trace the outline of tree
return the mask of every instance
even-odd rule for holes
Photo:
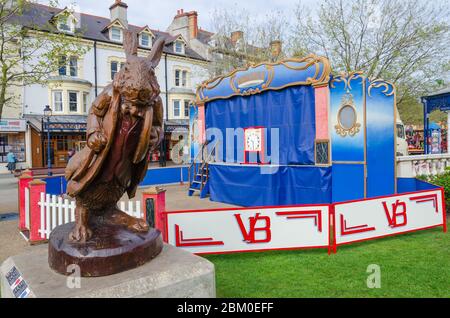
[[[362,70],[369,78],[382,78],[395,84],[397,88],[397,102],[400,110],[407,111],[407,103],[439,87],[438,81],[448,72],[449,54],[449,6],[444,2],[417,0],[406,1],[392,0],[325,0],[315,14],[300,4],[296,11],[296,20],[293,30],[293,49],[296,55],[303,55],[307,52],[313,52],[327,57],[331,62],[334,72]]]
[[[237,12],[227,9],[220,8],[214,11],[212,17],[213,24],[212,26],[214,34],[211,44],[211,60],[213,61],[209,66],[210,77],[213,77],[225,74],[237,68],[247,67],[250,64],[256,64],[261,62],[273,60],[274,58],[271,53],[270,44],[273,41],[279,41],[283,42],[289,29],[289,25],[286,19],[281,18],[283,15],[281,11],[276,11],[265,16],[264,19],[259,19],[255,16],[250,16],[246,11]],[[236,31],[241,31],[244,37],[236,43],[231,38],[231,34]],[[279,59],[284,55],[281,54],[274,59]]]
[[[13,92],[14,87],[21,87],[25,85],[38,84],[45,85],[49,77],[58,70],[60,56],[78,56],[84,54],[86,50],[79,38],[80,31],[69,34],[59,32],[54,21],[48,21],[34,11],[31,15],[32,2],[23,0],[0,0],[0,119],[5,106],[17,107],[17,94]],[[50,6],[57,8],[57,2],[52,0]],[[67,18],[69,11],[62,14],[59,18]]]

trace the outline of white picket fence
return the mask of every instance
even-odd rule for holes
[[[58,226],[75,221],[75,201],[67,199],[64,199],[60,196],[41,193],[39,205],[40,209],[41,222],[39,231],[41,238],[48,239],[52,230]],[[128,201],[128,205],[125,201],[119,201],[119,207],[120,209],[133,217],[142,218],[141,206],[140,201]]]

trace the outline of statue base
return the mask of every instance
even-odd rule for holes
[[[56,227],[52,232],[49,239],[48,250],[48,261],[50,268],[59,273],[65,275],[70,275],[79,270],[80,277],[95,277],[111,275],[135,268],[145,264],[157,256],[161,252],[163,245],[161,234],[158,230],[152,229],[145,233],[136,233],[131,231],[120,225],[112,225],[102,224],[102,226],[92,227],[93,235],[87,242],[83,243],[71,242],[69,239],[69,234],[75,226],[74,222]]]
[[[214,265],[205,259],[168,244],[164,244],[162,252],[150,262],[131,270],[104,277],[84,277],[78,278],[75,273],[70,276],[64,276],[50,269],[48,265],[48,247],[44,245],[34,246],[26,252],[9,258],[0,265],[0,282],[2,298],[128,298],[132,297],[145,298],[196,298],[215,297],[215,276]]]

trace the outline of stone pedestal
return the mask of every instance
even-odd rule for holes
[[[169,245],[165,244],[161,253],[151,261],[137,268],[113,275],[101,277],[80,277],[76,275],[76,267],[74,269],[75,273],[68,276],[60,275],[48,267],[48,245],[37,246],[30,252],[8,258],[0,267],[1,291],[1,296],[5,298],[13,297],[50,298],[61,297],[65,298],[84,297],[154,297],[158,298],[175,297],[187,298],[210,297],[215,297],[215,278],[214,265],[205,259]],[[17,288],[14,294],[10,284]]]
[[[75,265],[79,267],[81,276],[86,277],[92,277],[107,276],[135,268],[150,261],[160,253],[163,246],[163,242],[159,231],[151,228],[148,232],[140,233],[134,233],[122,226],[116,225],[106,224],[92,228],[93,234],[91,238],[85,243],[77,243],[69,241],[69,234],[75,226],[74,222],[56,227],[51,233],[48,244],[49,265],[52,269],[61,274],[70,275],[67,271],[68,266]]]

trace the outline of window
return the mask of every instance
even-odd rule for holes
[[[121,42],[122,40],[122,30],[118,27],[112,27],[111,30],[111,40]]]
[[[175,70],[175,86],[179,87],[180,85],[180,79],[181,71],[179,70]]]
[[[70,76],[75,77],[77,77],[78,73],[78,59],[76,57],[72,57],[69,59],[70,75]]]
[[[186,100],[184,102],[184,115],[185,117],[189,117],[189,107],[190,101]]]
[[[77,112],[78,110],[78,93],[76,92],[70,92],[68,93],[69,97],[69,111],[72,112]]]
[[[175,53],[184,54],[184,46],[183,42],[179,41],[175,41],[174,46]]]
[[[20,133],[8,134],[9,133],[4,134],[0,134],[0,163],[7,163],[7,154],[11,151],[15,156],[18,162],[25,162],[25,133],[19,132]]]
[[[174,113],[174,117],[180,117],[180,100],[175,100],[173,101],[174,105],[174,109],[173,111]]]
[[[65,32],[73,32],[73,20],[68,17],[60,17],[58,20],[58,30]]]
[[[89,102],[89,93],[83,93],[83,113],[87,113],[89,105],[88,106]]]
[[[187,71],[184,70],[182,73],[182,86],[185,87],[187,86]]]
[[[58,71],[59,75],[64,76],[67,74],[67,64],[66,66],[67,61],[65,56],[60,56],[58,60],[58,64],[59,68]]]
[[[315,143],[315,160],[316,164],[323,165],[325,165],[330,164],[330,160],[329,155],[330,157],[329,150],[330,152],[329,144],[329,140],[316,140]]]
[[[115,80],[114,79],[115,74],[119,71],[119,63],[116,61],[112,61],[111,64],[111,80]]]
[[[78,75],[78,58],[76,57],[70,57],[68,60],[66,56],[60,56],[58,59],[58,74],[61,76],[65,76],[69,75],[72,77],[77,77]]]
[[[187,81],[188,72],[185,70],[182,71],[177,69],[176,71],[175,69],[175,86],[180,87],[187,87],[187,85],[188,79]]]
[[[111,80],[115,80],[114,79],[115,74],[119,72],[121,69],[125,67],[125,62],[113,61],[115,60],[111,61],[111,66],[110,64],[111,72]]]
[[[62,91],[53,91],[53,108],[55,112],[62,112],[63,110],[63,104]]]
[[[141,36],[141,45],[145,47],[149,47],[150,45],[150,35],[147,33],[142,33]]]

